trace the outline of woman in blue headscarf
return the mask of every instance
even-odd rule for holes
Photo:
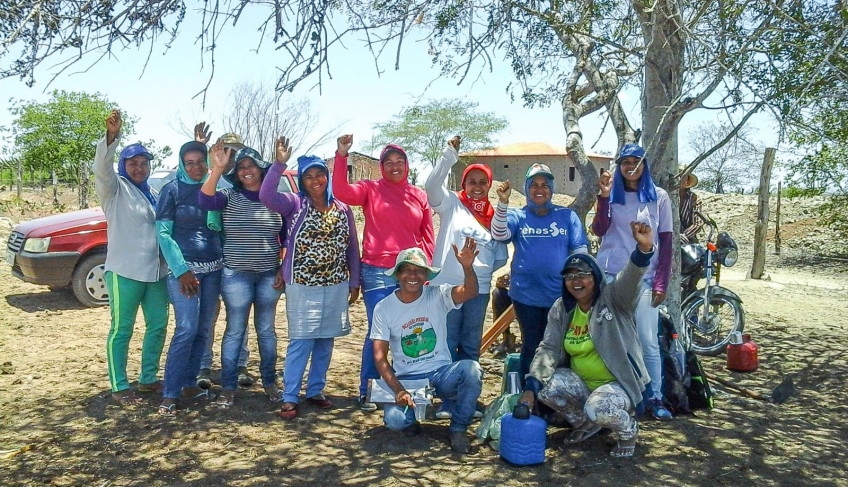
[[[174,308],[176,326],[168,352],[165,367],[163,401],[159,408],[159,415],[174,416],[177,412],[177,401],[183,394],[211,400],[208,390],[196,388],[196,380],[212,321],[216,318],[221,284],[221,270],[224,264],[220,234],[207,225],[208,211],[201,208],[198,202],[201,186],[208,176],[207,149],[204,143],[193,141],[185,144],[180,148],[177,178],[162,187],[157,208],[157,238],[171,272],[167,283],[169,296]]]
[[[645,150],[636,144],[626,144],[617,159],[614,175],[604,170],[599,179],[600,192],[598,197],[596,214],[592,224],[593,232],[603,239],[596,260],[610,279],[626,266],[635,241],[630,230],[630,222],[635,221],[651,226],[656,251],[642,279],[642,290],[636,310],[635,319],[645,362],[651,381],[646,393],[647,399],[646,409],[655,419],[664,420],[671,419],[672,415],[663,405],[662,385],[662,361],[660,355],[658,336],[659,317],[657,307],[664,301],[671,270],[673,224],[671,208],[667,192],[654,184]]]
[[[246,333],[249,313],[252,306],[260,357],[260,370],[265,391],[271,401],[280,402],[281,396],[276,384],[277,338],[275,327],[276,306],[280,298],[282,282],[278,275],[283,222],[279,213],[270,210],[259,201],[259,190],[269,165],[254,148],[245,147],[235,154],[233,167],[225,177],[234,185],[231,189],[215,190],[220,178],[229,166],[232,150],[224,147],[224,142],[220,141],[211,149],[213,165],[210,176],[203,184],[199,197],[200,207],[206,210],[220,210],[223,216],[224,252],[225,266],[222,271],[222,296],[227,308],[227,325],[222,341],[221,362],[222,366],[221,381],[222,391],[215,403],[221,407],[233,406],[238,382],[239,369],[238,364]]]
[[[160,255],[155,229],[155,201],[147,184],[152,156],[141,144],[132,144],[125,147],[120,154],[117,175],[113,168],[114,155],[119,141],[122,122],[120,111],[114,109],[106,119],[106,136],[97,143],[94,168],[96,190],[107,220],[108,247],[104,268],[110,303],[111,323],[106,345],[108,372],[113,399],[122,405],[132,405],[140,402],[130,387],[126,372],[129,343],[132,336],[138,308],[142,308],[146,328],[142,346],[141,368],[138,389],[143,392],[157,392],[162,389],[158,377],[160,358],[164,345],[168,315],[168,300],[166,282],[167,269]]]
[[[553,204],[554,176],[547,165],[537,163],[530,166],[525,176],[526,206],[518,209],[508,209],[511,187],[509,181],[502,182],[498,189],[499,200],[491,225],[491,233],[494,239],[513,243],[514,249],[511,271],[509,296],[511,297],[522,336],[521,359],[520,358],[522,380],[529,371],[530,363],[544,334],[550,309],[561,293],[561,280],[559,271],[570,254],[587,252],[588,243],[583,225],[577,213],[568,208]]]
[[[289,342],[286,355],[283,402],[278,416],[288,421],[297,417],[301,383],[311,354],[311,363],[306,388],[306,401],[321,409],[333,408],[333,403],[323,395],[335,337],[347,335],[350,331],[348,308],[359,296],[360,274],[360,256],[354,217],[350,207],[333,198],[326,162],[317,156],[302,156],[298,158],[298,194],[278,193],[277,188],[291,154],[291,147],[287,138],[281,137],[276,142],[276,159],[263,182],[259,195],[260,199],[269,209],[279,212],[288,223],[286,254],[280,271],[286,287],[286,301]]]

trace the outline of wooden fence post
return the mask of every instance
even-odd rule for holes
[[[766,239],[769,210],[769,194],[770,176],[775,157],[776,148],[766,148],[761,173],[758,201],[758,215],[755,230],[753,256],[753,260],[750,273],[750,277],[754,279],[761,279],[763,275],[764,271],[766,248]]]
[[[777,191],[777,201],[775,219],[775,254],[779,256],[781,255],[781,246],[780,223],[781,204],[782,190],[782,182],[779,181]]]

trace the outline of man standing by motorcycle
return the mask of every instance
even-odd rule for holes
[[[701,205],[696,194],[691,190],[698,185],[698,178],[691,172],[682,175],[679,191],[679,204],[680,234],[681,244],[694,243],[698,242],[697,234],[703,226],[703,221],[695,215],[700,209]],[[681,174],[685,171],[685,167],[681,167]]]

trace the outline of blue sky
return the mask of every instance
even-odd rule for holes
[[[31,89],[18,79],[0,79],[0,92],[4,101],[10,98],[45,101],[53,89],[103,93],[123,110],[138,118],[136,137],[177,148],[190,136],[184,129],[203,119],[212,125],[213,137],[222,133],[220,122],[227,94],[237,83],[267,81],[273,86],[277,66],[285,63],[266,41],[259,52],[255,50],[258,36],[252,25],[242,19],[236,28],[230,27],[217,43],[215,73],[208,90],[205,105],[197,94],[206,86],[210,73],[209,59],[201,62],[199,44],[194,43],[198,31],[197,22],[189,13],[180,35],[168,51],[159,43],[153,49],[147,66],[148,47],[121,51],[87,69],[93,58],[84,60],[47,85],[56,70],[46,63],[37,72],[37,84]],[[373,60],[361,43],[347,41],[347,51],[337,49],[331,52],[332,80],[325,76],[321,94],[314,86],[318,78],[308,79],[289,96],[310,101],[313,110],[319,117],[315,133],[320,134],[337,127],[339,133],[354,133],[354,150],[363,150],[364,142],[371,138],[373,123],[388,121],[404,107],[420,101],[445,98],[461,98],[478,103],[481,111],[492,112],[507,119],[510,127],[496,136],[496,145],[536,141],[562,147],[565,138],[561,109],[557,103],[547,108],[526,109],[518,102],[511,102],[504,88],[513,79],[507,63],[499,62],[494,69],[458,86],[455,79],[439,78],[438,70],[431,67],[425,44],[407,39],[400,70],[394,71],[394,52],[388,53],[380,63],[381,75],[377,76]],[[601,135],[603,120],[598,114],[582,119],[581,125],[588,151],[610,153],[615,150],[615,137],[611,128]],[[638,95],[625,92],[621,97],[634,125],[638,126]],[[682,124],[681,159],[686,159],[685,132],[701,118],[691,116]],[[313,153],[329,157],[335,149],[334,141],[320,146]],[[7,107],[0,111],[0,126],[8,127],[12,119]]]

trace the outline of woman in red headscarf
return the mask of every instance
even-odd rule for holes
[[[448,191],[446,184],[447,175],[458,159],[460,137],[456,136],[448,142],[441,159],[431,172],[425,184],[429,204],[440,217],[440,226],[434,252],[433,265],[442,269],[430,285],[448,284],[457,285],[463,282],[463,269],[453,256],[452,243],[461,246],[467,236],[476,241],[479,253],[474,262],[474,269],[478,278],[479,294],[448,314],[447,321],[447,339],[453,361],[465,359],[478,360],[483,327],[490,295],[492,275],[495,270],[505,265],[508,258],[506,245],[493,239],[490,230],[494,209],[488,198],[492,182],[492,171],[488,166],[481,164],[471,164],[464,169],[459,192]],[[443,404],[443,408],[436,413],[438,418],[450,418],[450,404]]]

